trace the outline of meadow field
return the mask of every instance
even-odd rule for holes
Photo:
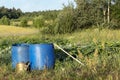
[[[45,3],[49,1],[47,1],[42,3],[35,0],[29,1],[33,4],[31,4],[28,2],[18,2],[26,5],[23,8],[23,5],[19,5],[15,1],[17,0],[15,0],[11,2],[15,4],[7,5],[11,1],[1,3],[0,10],[0,80],[120,80],[120,0],[65,0],[61,0],[64,3],[58,2],[57,4],[54,0],[54,2],[51,1],[51,5],[58,6],[55,10],[53,6],[50,8],[52,9],[47,9],[51,6]],[[36,70],[38,71],[31,70],[19,73],[17,73],[16,69],[12,69],[12,49],[11,49],[13,44],[40,44],[43,43],[53,43],[54,47],[55,61],[54,69],[51,69],[47,70],[46,67],[47,64],[44,65],[45,69],[43,70]],[[62,4],[61,5],[61,8],[58,8],[59,4],[58,3]],[[70,55],[68,56],[65,52],[66,50]],[[78,62],[77,62],[73,59],[77,59]],[[80,62],[84,64],[85,65],[81,65]],[[68,3],[67,5],[65,1],[69,2]],[[65,50],[65,51],[63,53],[62,49]],[[58,48],[58,47],[59,46],[63,49]],[[71,55],[73,56],[72,58],[69,56]],[[24,12],[25,9],[29,9],[25,11]],[[30,67],[31,65],[33,63],[30,63]],[[56,43],[58,46],[55,46]],[[60,1],[60,0],[56,0],[56,1]],[[19,8],[16,6],[20,6]],[[44,7],[40,6],[43,5]],[[37,57],[39,57],[38,54]],[[18,0],[21,1],[23,0]],[[6,5],[4,4],[7,3]],[[48,56],[47,59],[48,61]]]
[[[21,28],[17,27],[15,28],[11,26],[11,27],[0,26],[0,51],[4,51],[0,53],[0,80],[119,80],[120,78],[120,30],[114,30],[106,29],[100,30],[96,28],[97,29],[88,29],[80,31],[80,30],[70,34],[71,33],[61,34],[52,35],[48,34],[42,34],[41,32],[37,33],[35,29]],[[15,43],[56,43],[72,55],[83,63],[84,63],[84,66],[83,66],[72,59],[63,52],[56,47],[55,48],[55,55],[56,57],[55,68],[51,70],[35,71],[27,72],[19,74],[16,73],[15,70],[12,69],[11,62],[11,49],[5,49]],[[24,36],[19,36],[22,35],[23,35],[24,33]],[[7,35],[6,37],[3,35]],[[29,34],[31,35],[26,35]],[[10,36],[13,35],[15,36]]]
[[[29,34],[33,34],[38,32],[38,30],[34,28],[26,28],[13,26],[1,25],[0,26],[0,37],[3,36],[18,36],[16,35],[20,36],[18,35],[22,36],[21,35]]]

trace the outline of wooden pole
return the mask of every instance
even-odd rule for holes
[[[75,58],[63,49],[59,46],[56,44],[53,45],[55,46],[61,50],[73,59],[82,65],[85,65],[77,59]]]

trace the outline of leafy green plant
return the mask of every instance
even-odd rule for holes
[[[62,34],[66,33],[70,33],[74,31],[74,29],[76,29],[73,25],[73,15],[74,17],[73,11],[74,13],[73,5],[71,4],[68,5],[70,6],[64,6],[64,8],[59,14],[55,21],[56,24],[54,28],[54,32],[57,33]]]
[[[36,79],[40,79],[44,80],[48,79],[53,80],[67,80],[65,79],[72,80],[97,80],[116,80],[120,78],[119,71],[120,73],[120,45],[119,36],[118,34],[115,38],[115,34],[117,34],[120,32],[117,30],[113,31],[109,30],[104,30],[106,31],[101,30],[99,33],[98,30],[86,30],[88,31],[79,32],[71,34],[47,35],[46,37],[46,34],[37,34],[29,36],[20,37],[16,36],[12,37],[11,36],[6,38],[2,37],[0,37],[0,48],[3,50],[12,44],[16,43],[30,43],[28,44],[35,43],[55,43],[57,44],[72,55],[85,64],[86,65],[82,66],[67,55],[56,47],[54,47],[55,53],[56,62],[55,63],[55,68],[50,70],[33,71],[19,74],[16,74],[15,70],[13,68],[12,70],[11,61],[11,50],[7,51],[5,51],[1,54],[0,55],[0,73],[1,71],[0,78],[1,80],[8,79],[8,80],[11,79],[15,80],[16,79],[21,80],[31,79],[29,80]],[[79,36],[77,41],[75,40],[77,37],[75,36]],[[108,37],[106,41],[106,36]],[[80,41],[83,40],[84,40],[84,42]],[[92,38],[94,37],[95,39]],[[77,43],[80,42],[79,44]],[[110,32],[110,36],[109,34]],[[99,34],[99,38],[98,36]],[[87,41],[86,39],[87,37]]]
[[[10,21],[9,18],[8,18],[5,16],[3,16],[0,20],[0,24],[5,25],[10,25]]]
[[[44,26],[44,21],[45,21],[43,16],[37,16],[39,17],[35,17],[33,21],[33,26],[37,28],[45,27]]]
[[[23,27],[27,27],[29,25],[27,24],[28,22],[26,19],[22,19],[20,23],[21,26]]]

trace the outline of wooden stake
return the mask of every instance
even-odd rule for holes
[[[61,50],[73,59],[82,65],[85,65],[77,59],[75,58],[63,49],[59,46],[56,44],[53,45],[55,46]]]

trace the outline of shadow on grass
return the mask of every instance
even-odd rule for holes
[[[59,49],[55,49],[55,56],[56,60],[57,60],[61,62],[68,60],[74,60],[71,58],[65,53]],[[70,51],[72,50],[70,49],[65,49],[65,51],[69,52]],[[71,54],[72,56],[76,58],[76,52],[75,54]]]

